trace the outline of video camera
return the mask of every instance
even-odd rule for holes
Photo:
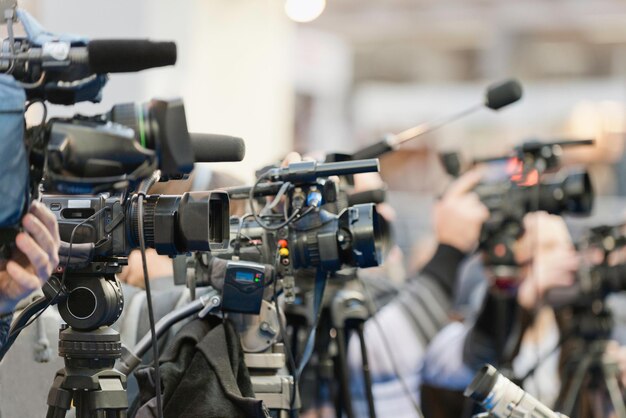
[[[250,201],[257,197],[274,193],[278,184],[280,188],[273,203],[269,204],[259,215],[249,215],[253,220],[243,219],[231,225],[232,244],[235,249],[245,247],[244,252],[253,257],[255,252],[268,262],[276,255],[275,261],[284,266],[290,266],[295,269],[317,268],[327,272],[333,272],[347,266],[364,268],[378,265],[381,259],[384,235],[380,220],[374,204],[359,204],[344,209],[337,215],[322,208],[324,204],[336,202],[337,193],[336,184],[325,177],[378,171],[378,161],[374,159],[331,163],[318,163],[311,161],[293,163],[285,168],[273,168],[263,173],[253,188],[235,188],[227,190],[232,198],[247,196]],[[288,222],[284,221],[285,216],[271,212],[282,196],[286,196],[285,209]],[[264,179],[270,183],[261,183]],[[258,248],[265,249],[259,252]]]
[[[187,128],[184,107],[181,100],[152,100],[149,104],[137,105],[129,104],[117,105],[108,113],[91,117],[81,116],[48,122],[38,143],[47,144],[38,154],[47,160],[44,186],[47,192],[57,192],[74,195],[99,194],[95,196],[44,195],[43,201],[57,217],[62,241],[78,243],[94,243],[96,257],[124,256],[139,246],[138,195],[127,193],[136,190],[139,182],[149,178],[157,169],[165,179],[180,178],[191,171],[195,160],[193,143]],[[172,255],[193,251],[208,251],[222,247],[227,243],[229,205],[227,194],[218,192],[195,192],[177,196],[150,195],[145,198],[145,224],[146,246],[155,248],[159,254]]]
[[[488,411],[489,415],[498,418],[515,417],[522,416],[532,418],[567,418],[567,416],[553,411],[498,372],[492,365],[485,365],[475,376],[473,380],[464,392],[465,396],[475,401]]]
[[[538,211],[545,211],[551,214],[584,216],[590,214],[593,206],[593,190],[588,173],[580,170],[558,171],[563,146],[586,145],[591,141],[564,141],[549,143],[527,142],[516,148],[513,156],[479,161],[486,164],[486,174],[484,179],[474,190],[490,212],[490,218],[483,226],[480,239],[480,247],[485,253],[484,263],[499,277],[511,277],[516,274],[508,271],[516,266],[512,248],[514,243],[523,233],[522,220],[527,213]]]
[[[112,41],[90,41],[83,38],[53,34],[44,30],[28,13],[17,8],[14,1],[0,3],[2,15],[7,26],[8,38],[3,41],[0,50],[0,93],[3,98],[0,108],[0,155],[7,159],[0,174],[5,203],[0,214],[0,247],[4,258],[9,256],[22,218],[33,199],[38,197],[41,181],[44,177],[49,190],[65,193],[93,193],[129,187],[129,183],[149,177],[156,168],[163,168],[165,172],[174,171],[169,164],[158,164],[157,160],[174,161],[178,170],[189,172],[193,163],[193,153],[178,154],[182,150],[186,150],[184,143],[174,149],[168,147],[172,142],[155,143],[155,151],[142,150],[134,144],[132,130],[115,124],[97,123],[93,120],[67,119],[55,119],[24,132],[24,112],[32,103],[48,101],[60,104],[72,104],[83,101],[99,102],[109,72],[127,72],[174,64],[176,60],[176,48],[175,43],[126,40]],[[180,116],[185,116],[181,104],[162,102],[152,112],[166,130],[159,134],[162,138],[175,133]],[[19,20],[25,29],[26,37],[14,37],[13,26]],[[44,122],[47,113],[44,105]],[[81,176],[92,177],[81,180]]]

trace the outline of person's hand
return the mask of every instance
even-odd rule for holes
[[[3,310],[12,310],[18,301],[47,281],[53,271],[59,263],[58,253],[60,245],[60,240],[57,222],[53,214],[42,204],[34,201],[29,210],[22,220],[24,231],[17,234],[15,242],[17,247],[9,260],[0,262],[0,302]]]
[[[483,223],[489,218],[489,212],[487,208],[480,200],[477,194],[471,191],[482,179],[482,172],[478,170],[471,170],[453,182],[440,200],[435,204],[433,216],[436,236],[439,243],[452,246],[463,252],[469,252],[477,245]]]
[[[559,287],[571,286],[575,279],[575,274],[579,266],[579,259],[564,221],[561,217],[541,212],[527,214],[524,220],[525,234],[517,243],[515,250],[516,259],[521,263],[532,262],[518,290],[517,300],[520,305],[526,309],[531,310],[537,308],[548,290]]]

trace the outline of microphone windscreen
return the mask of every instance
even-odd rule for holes
[[[243,139],[225,135],[194,133],[190,133],[191,140],[196,162],[235,162],[243,160],[245,156],[245,144]]]
[[[486,94],[485,106],[491,109],[496,110],[518,101],[522,96],[523,92],[521,84],[516,80],[512,79],[501,83],[495,84],[489,87]]]
[[[176,44],[173,42],[155,42],[147,40],[136,40],[114,39],[110,40],[93,40],[88,43],[87,48],[89,67],[94,74],[134,72],[146,69],[171,65],[176,64],[177,54]]]

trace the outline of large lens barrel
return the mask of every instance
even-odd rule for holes
[[[194,251],[209,251],[227,248],[229,239],[229,202],[227,193],[221,192],[189,192],[182,195],[151,195],[146,197],[144,203],[144,235],[147,247],[154,248],[159,254],[168,255],[174,255]],[[130,239],[136,247],[139,243],[139,232],[137,202],[137,196],[133,196],[130,207]]]
[[[362,204],[347,208],[338,215],[335,215],[323,210],[303,217],[292,224],[289,234],[290,238],[291,256],[294,268],[319,268],[325,271],[332,272],[339,270],[344,267],[359,267],[363,268],[376,266],[380,264],[384,249],[385,243],[388,239],[388,229],[382,221],[373,204]]]
[[[593,206],[593,190],[588,173],[584,171],[570,172],[564,179],[557,176],[543,180],[539,187],[539,209],[555,214],[588,215],[591,213]]]
[[[464,392],[465,396],[470,398],[478,403],[492,415],[499,418],[524,416],[552,418],[568,418],[563,415],[554,412],[501,374],[492,365],[484,365]]]
[[[390,228],[382,216],[379,215],[374,204],[361,204],[346,208],[339,216],[339,224],[340,232],[338,236],[340,240],[340,245],[345,255],[346,264],[356,267],[364,268],[377,266],[381,263],[384,250],[388,248]]]

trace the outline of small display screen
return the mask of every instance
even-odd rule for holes
[[[253,272],[241,271],[237,271],[235,275],[235,280],[239,282],[249,283],[254,282],[259,280],[255,280],[255,275]]]

